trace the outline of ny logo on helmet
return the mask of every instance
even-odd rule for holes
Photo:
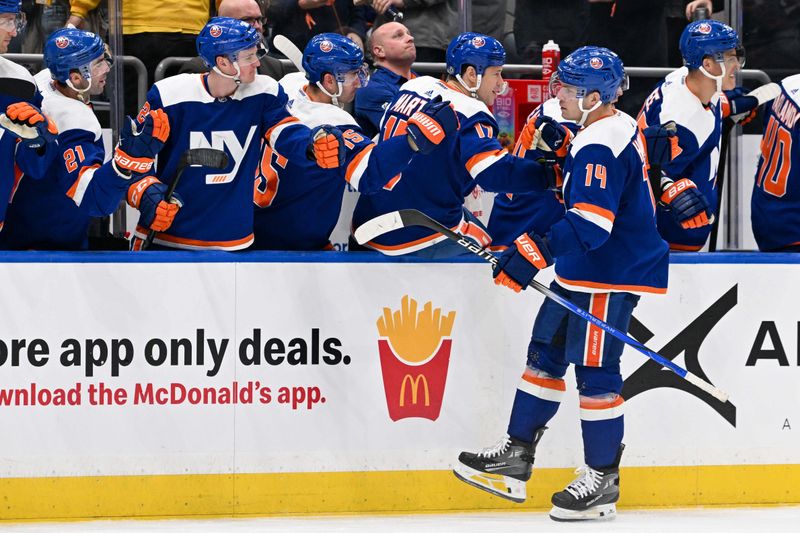
[[[474,47],[479,48],[484,46],[485,44],[485,40],[482,36],[477,36],[473,38],[471,42]]]
[[[70,42],[70,40],[66,37],[60,36],[55,39],[55,44],[59,49],[63,49],[69,46]]]
[[[333,49],[333,45],[330,41],[326,40],[325,40],[320,43],[320,50],[323,52],[327,53],[332,51]]]
[[[209,34],[213,37],[215,38],[219,37],[222,33],[222,31],[221,27],[217,25],[213,25],[209,30]]]
[[[711,25],[707,23],[702,23],[697,26],[697,31],[702,34],[707,34],[711,33],[712,29]]]
[[[603,67],[604,63],[601,57],[592,57],[589,62],[591,67],[595,69],[599,69]]]

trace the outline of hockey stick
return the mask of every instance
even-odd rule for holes
[[[421,226],[440,233],[495,266],[498,260],[496,256],[417,210],[405,209],[381,215],[368,221],[355,230],[354,235],[359,244],[363,244],[382,234],[404,227]],[[704,380],[649,349],[634,339],[557,294],[534,279],[529,285],[579,317],[602,329],[616,338],[632,347],[689,382],[723,402],[728,401],[728,394],[720,390]]]
[[[169,203],[172,199],[176,187],[186,167],[191,166],[201,166],[216,169],[224,169],[228,164],[228,157],[226,152],[217,149],[205,148],[196,148],[185,151],[182,155],[174,178],[168,188],[163,201]],[[141,249],[146,250],[152,243],[157,232],[151,229],[143,243]]]
[[[301,73],[306,73],[302,65],[302,61],[303,55],[299,48],[287,38],[280,33],[273,38],[273,46],[293,63]]]

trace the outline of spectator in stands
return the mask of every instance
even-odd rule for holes
[[[398,22],[389,22],[373,30],[368,42],[368,47],[373,59],[375,69],[370,78],[369,84],[356,92],[354,116],[364,133],[372,138],[380,129],[380,122],[387,104],[394,98],[403,84],[417,75],[411,71],[411,66],[416,59],[416,49],[413,37],[407,27]]]
[[[122,25],[124,54],[137,57],[144,63],[148,75],[147,86],[153,84],[155,68],[165,57],[196,56],[195,41],[200,31],[205,25],[212,8],[208,0],[182,0],[178,8],[172,3],[155,0],[128,0],[122,2]],[[126,68],[124,87],[126,114],[135,115],[138,109],[136,76]]]
[[[445,62],[446,50],[451,40],[456,36],[458,28],[456,15],[458,10],[454,0],[372,0],[372,6],[378,14],[384,14],[391,5],[404,14],[403,22],[415,38],[417,62]]]
[[[331,32],[343,35],[351,39],[363,50],[366,37],[368,20],[374,18],[374,11],[366,5],[354,5],[353,0],[272,0],[269,11],[269,16],[274,24],[273,30],[275,35],[280,34],[286,37],[302,50],[314,35]]]
[[[261,9],[256,0],[223,0],[219,5],[218,12],[220,16],[232,18],[247,22],[263,35],[266,20],[262,15]],[[277,59],[266,55],[261,58],[258,73],[279,80],[287,73],[296,70],[283,64]],[[199,73],[208,71],[208,67],[203,59],[198,56],[181,67],[180,73]]]
[[[26,13],[27,23],[24,35],[22,36],[21,53],[42,53],[44,42],[52,32],[63,27],[67,21],[70,9],[69,0],[53,0],[46,4],[27,0],[22,3],[22,10]]]
[[[708,18],[714,13],[724,9],[725,0],[668,0],[667,5],[667,44],[668,66],[678,68],[683,66],[683,61],[678,46],[680,36],[688,22],[695,19],[694,11],[702,7],[706,10]]]
[[[493,37],[502,43],[505,36],[505,31],[507,0],[472,0],[472,26],[470,30]],[[522,3],[529,3],[522,0],[518,0]]]

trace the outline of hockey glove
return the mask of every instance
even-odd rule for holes
[[[546,152],[555,152],[556,157],[563,158],[567,156],[569,144],[573,136],[572,132],[553,118],[546,116],[539,116],[534,120],[528,121],[525,126],[521,134],[521,140],[523,148],[527,150],[537,149]]]
[[[748,95],[746,89],[742,87],[737,87],[732,90],[727,91],[723,91],[720,100],[722,108],[722,117],[725,118],[737,115],[744,115],[739,123],[745,124],[751,121],[756,115],[759,104],[759,100],[754,96]]]
[[[145,228],[154,230],[158,232],[166,231],[171,225],[180,208],[183,204],[177,193],[173,193],[172,197],[168,203],[165,199],[168,186],[152,176],[148,176],[134,183],[129,187],[127,198],[129,204],[140,211],[139,225]]]
[[[547,189],[553,192],[560,203],[564,204],[563,195],[563,172],[560,164],[556,158],[548,157],[544,157],[537,159],[537,162],[544,167],[545,179],[547,183]]]
[[[129,116],[123,122],[119,143],[115,150],[113,160],[116,170],[131,173],[146,173],[151,169],[157,154],[161,150],[169,135],[170,130],[168,118],[165,112],[159,108],[146,114],[140,122],[140,128],[134,130],[134,122]]]
[[[537,235],[530,235],[526,233],[516,238],[513,245],[503,252],[493,270],[493,276],[497,285],[503,285],[517,292],[525,289],[539,271],[553,263],[553,258],[544,240]]]
[[[675,121],[671,121],[661,125],[655,125],[645,128],[642,132],[645,138],[649,165],[662,166],[670,163],[673,159],[679,155],[682,150],[678,145],[677,128]]]
[[[307,150],[307,157],[311,160],[316,160],[317,165],[322,168],[329,169],[339,168],[345,162],[345,149],[343,137],[341,131],[336,127],[329,125],[322,125],[314,128],[311,131],[309,144]]]
[[[439,94],[433,99],[428,102],[411,116],[407,123],[407,139],[413,151],[428,155],[450,134],[460,129],[460,123],[456,112],[449,101],[443,101]]]
[[[663,189],[660,202],[667,207],[674,220],[685,229],[699,228],[713,223],[714,217],[710,210],[710,205],[706,198],[697,188],[694,182],[685,177],[675,182],[669,182]]]
[[[54,123],[35,106],[26,102],[19,102],[7,106],[5,115],[0,115],[0,125],[21,138],[25,146],[34,149],[39,149],[55,141],[59,132]]]

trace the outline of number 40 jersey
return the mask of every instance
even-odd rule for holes
[[[781,94],[766,108],[764,136],[761,145],[761,152],[756,172],[751,204],[751,215],[752,227],[756,242],[761,251],[778,251],[785,248],[800,246],[800,174],[800,145],[798,138],[800,131],[798,124],[800,117],[800,74],[785,78],[781,83]],[[794,159],[798,160],[798,166],[793,168]]]

